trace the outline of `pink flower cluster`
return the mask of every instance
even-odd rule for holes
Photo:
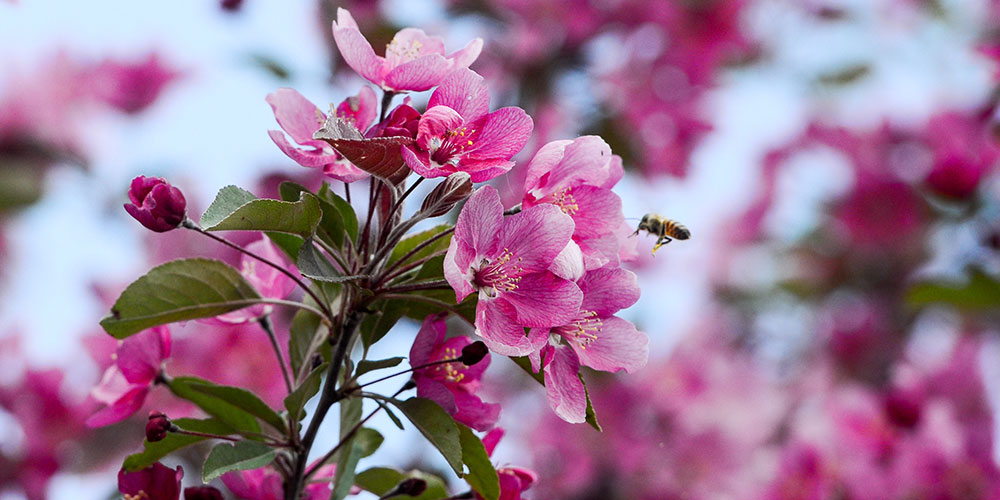
[[[550,405],[559,416],[570,422],[584,422],[586,414],[586,395],[579,373],[581,365],[602,371],[633,371],[645,365],[648,339],[629,322],[613,315],[636,302],[639,293],[634,274],[619,267],[623,256],[631,255],[620,199],[610,189],[622,176],[621,159],[612,155],[608,146],[598,137],[584,137],[571,141],[558,141],[544,146],[528,164],[522,211],[506,217],[497,190],[485,185],[473,194],[461,211],[444,264],[445,277],[455,290],[458,302],[477,292],[476,330],[492,351],[509,356],[529,356],[536,371],[543,369]]]

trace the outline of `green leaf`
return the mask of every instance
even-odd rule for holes
[[[357,442],[358,434],[354,434],[342,447],[338,452],[337,465],[334,482],[334,489],[331,495],[331,500],[341,500],[346,497],[353,483],[356,466],[362,455],[361,447]],[[363,400],[359,398],[352,398],[341,402],[340,438],[343,440],[354,427],[360,422],[363,405]]]
[[[416,498],[418,500],[439,500],[449,496],[448,492],[443,480],[436,476],[418,471],[412,471],[407,474],[390,468],[376,467],[358,473],[355,478],[355,484],[359,487],[381,497],[393,489],[403,480],[414,477],[426,480],[427,488],[419,497],[404,496],[392,497],[402,499]]]
[[[232,405],[258,418],[283,434],[287,433],[287,427],[284,419],[253,393],[242,388],[218,385],[206,380],[197,379],[193,377],[186,377],[188,380],[187,384],[191,389],[204,394],[215,397]]]
[[[202,216],[199,224],[204,228],[215,226],[224,219],[242,206],[249,202],[258,199],[255,195],[234,185],[229,185],[221,189],[217,194],[215,199],[205,211]]]
[[[237,432],[259,434],[260,428],[255,417],[247,411],[213,395],[202,392],[193,388],[192,384],[201,385],[206,381],[193,377],[176,377],[168,381],[168,386],[173,394],[183,399],[190,401],[206,412],[229,426]]]
[[[307,244],[303,244],[300,250],[297,261],[299,270],[301,274],[314,280],[331,283],[342,283],[356,280],[368,277],[368,275],[344,275],[320,252],[316,249],[311,240],[307,239]]]
[[[361,452],[361,458],[364,458],[374,454],[384,441],[384,438],[381,433],[373,429],[367,428],[360,428],[355,437],[355,445],[358,446]]]
[[[164,457],[177,450],[211,438],[169,432],[162,440],[154,442],[144,441],[144,451],[126,457],[123,463],[123,468],[130,473],[150,466]],[[229,426],[216,419],[201,420],[186,418],[179,418],[171,421],[181,429],[218,435],[227,435],[235,432]]]
[[[464,477],[470,486],[487,500],[498,500],[500,494],[499,475],[493,466],[482,442],[469,428],[460,423],[456,423],[459,430],[463,461],[470,471]]]
[[[264,467],[272,462],[276,454],[274,449],[262,443],[254,441],[241,441],[234,444],[222,443],[215,446],[210,452],[204,463],[202,481],[206,484],[227,472],[239,470],[250,470]]]
[[[527,356],[522,356],[520,357],[508,357],[513,361],[524,371],[528,374],[540,384],[544,386],[544,374],[540,369],[537,373],[533,371],[529,360]]]
[[[349,236],[352,242],[356,241],[358,236],[359,224],[357,216],[351,204],[332,191],[325,182],[318,193],[319,198],[328,202],[337,208],[340,213],[346,232]]]
[[[267,237],[293,261],[291,262],[296,262],[300,250],[304,243],[304,239],[296,235],[274,232],[266,232]]]
[[[371,371],[392,367],[399,365],[405,358],[401,357],[394,357],[380,360],[363,360],[359,362],[355,371],[355,376],[359,376]]]
[[[303,373],[303,366],[311,362],[311,358],[323,343],[329,345],[324,341],[326,328],[322,323],[321,317],[311,311],[301,310],[294,315],[289,329],[290,333],[289,344],[289,355],[293,373],[298,376]]]
[[[912,306],[919,307],[935,304],[947,304],[965,310],[984,310],[1000,308],[1000,282],[978,269],[971,269],[969,278],[963,283],[933,282],[918,283],[910,287],[906,295],[907,303]]]
[[[442,455],[457,474],[462,475],[463,471],[462,450],[457,422],[435,402],[424,398],[415,397],[404,401],[394,400],[393,402],[427,439]]]
[[[586,383],[583,379],[582,375],[578,375],[585,390],[587,404],[585,420],[593,428],[599,432],[604,432],[597,419],[596,413],[590,398]]]
[[[442,224],[421,232],[409,235],[401,240],[393,250],[388,261],[391,264],[397,261],[420,244],[428,240],[432,237],[440,233],[453,227],[448,224]],[[437,252],[446,251],[451,241],[451,235],[441,237],[432,243],[423,248],[400,264],[405,264],[411,262],[427,257]]]
[[[360,333],[363,345],[367,348],[381,340],[391,329],[406,313],[408,309],[412,304],[401,300],[394,299],[379,301],[376,306],[374,313],[366,315],[360,327]]]
[[[204,229],[208,231],[237,230],[268,231],[295,234],[304,237],[311,237],[315,232],[322,216],[319,201],[314,195],[304,192],[296,203],[269,199],[255,199],[244,204],[215,224],[203,225]]]
[[[200,258],[175,260],[155,267],[126,288],[111,309],[111,314],[101,320],[101,326],[115,338],[122,339],[153,326],[179,321],[215,316],[243,308],[261,302],[260,294],[250,285],[237,270],[220,261]]]
[[[342,247],[346,233],[346,228],[343,216],[339,208],[330,201],[321,196],[318,199],[322,215],[317,234],[325,242],[338,248]],[[283,201],[295,201],[299,199],[302,193],[311,193],[306,187],[285,180],[278,188]]]
[[[396,416],[389,406],[383,402],[379,400],[375,400],[375,401],[389,417],[392,422],[401,430],[406,430],[402,423],[398,416]]]
[[[322,379],[328,367],[328,363],[324,363],[313,370],[297,388],[284,399],[284,406],[288,410],[289,414],[294,421],[301,421],[305,416],[304,408],[309,400],[317,394],[321,386]]]

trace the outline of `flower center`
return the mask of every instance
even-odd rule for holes
[[[477,130],[466,127],[462,127],[458,129],[451,130],[439,137],[436,137],[431,140],[431,159],[439,165],[457,165],[461,155],[476,143],[470,138]]]
[[[386,55],[398,58],[403,61],[410,61],[419,57],[422,44],[419,40],[413,40],[407,45],[405,45],[395,38],[387,45],[386,51]]]
[[[434,371],[443,375],[443,377],[446,381],[454,383],[460,383],[465,378],[465,374],[459,369],[455,367],[455,363],[449,362],[436,366]],[[449,347],[444,350],[442,359],[453,359],[460,356],[459,352],[453,348]]]
[[[558,206],[565,214],[572,216],[580,209],[575,199],[570,191],[570,187],[566,187],[552,194],[552,203]]]
[[[492,261],[484,258],[481,262],[481,267],[474,274],[474,284],[479,287],[492,289],[492,293],[487,292],[492,298],[503,292],[509,292],[517,289],[523,268],[515,264],[523,259],[519,257],[515,259],[513,254],[505,247],[496,260]]]
[[[150,498],[144,490],[140,490],[137,494],[134,495],[124,494],[124,500],[147,500]]]
[[[584,350],[592,343],[597,340],[599,335],[602,330],[603,324],[595,311],[582,311],[581,317],[566,325],[554,329],[556,333],[577,344],[580,348]]]

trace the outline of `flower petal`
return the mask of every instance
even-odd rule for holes
[[[531,117],[527,115],[523,109],[516,107],[505,107],[491,113],[473,123],[477,133],[474,146],[477,147],[467,155],[473,159],[497,158],[508,160],[523,149],[531,135],[533,124]]]
[[[599,317],[610,316],[620,310],[631,306],[639,299],[640,291],[636,275],[630,271],[615,267],[611,267],[589,271],[577,283],[582,291],[584,296],[581,309],[596,312]]]
[[[294,146],[288,141],[284,133],[276,130],[269,130],[268,134],[281,151],[301,166],[314,168],[321,167],[335,160],[336,156],[330,152],[319,149],[305,149]]]
[[[585,272],[582,252],[579,246],[571,239],[564,249],[557,255],[549,269],[552,272],[557,276],[572,281],[578,280],[583,276]]]
[[[480,398],[473,394],[460,390],[452,389],[457,411],[452,414],[456,421],[460,422],[478,431],[488,431],[494,427],[498,419],[501,405],[483,402]]]
[[[122,421],[134,414],[141,408],[149,391],[149,385],[134,385],[118,399],[111,404],[95,413],[88,418],[85,423],[87,427],[94,428],[105,426]]]
[[[578,316],[583,295],[576,283],[560,278],[547,270],[543,272],[523,275],[515,290],[503,293],[497,300],[510,302],[517,321],[521,325],[529,327],[547,327],[563,325],[570,322]]]
[[[332,27],[334,38],[340,52],[346,63],[360,75],[375,84],[381,85],[385,69],[385,59],[376,55],[372,47],[359,30],[355,21],[349,12],[342,8],[338,8],[337,20],[335,20]]]
[[[645,366],[648,358],[648,339],[645,334],[639,332],[631,322],[614,316],[602,319],[602,325],[595,340],[584,347],[573,341],[569,342],[582,364],[596,370],[611,372],[616,372],[623,369],[630,373]]]
[[[608,189],[585,185],[573,188],[571,192],[576,208],[572,214],[576,226],[574,236],[583,239],[603,236],[614,232],[624,220],[622,209],[622,202],[619,196]]]
[[[273,110],[276,119],[283,130],[297,143],[305,145],[313,142],[313,134],[325,123],[326,117],[319,108],[295,90],[290,88],[280,88],[274,92],[267,95],[266,100]]]
[[[434,92],[428,102],[428,109],[440,105],[446,106],[456,111],[468,122],[474,121],[485,115],[489,109],[489,93],[488,88],[483,77],[471,70],[463,68],[456,70],[449,74]]]
[[[481,52],[484,43],[482,39],[477,37],[471,41],[463,48],[448,56],[448,57],[452,62],[452,67],[456,69],[461,68],[467,68],[477,59]]]
[[[451,64],[440,54],[427,54],[416,59],[399,65],[388,71],[384,78],[384,87],[398,92],[409,91],[419,92],[428,90],[439,84],[448,74],[451,69]]]
[[[116,363],[126,380],[133,384],[150,384],[159,372],[161,363],[169,354],[169,330],[164,326],[157,326],[141,332],[122,341],[117,350],[117,358]]]
[[[574,351],[567,347],[554,347],[546,362],[544,373],[546,391],[550,406],[559,417],[570,423],[583,423],[586,418],[586,393],[579,375],[580,364]]]
[[[453,393],[446,384],[438,380],[424,377],[419,377],[416,382],[417,386],[417,396],[429,399],[436,402],[447,412],[452,415],[456,414],[457,408],[455,398]]]
[[[466,202],[459,214],[452,243],[456,245],[456,240],[463,243],[475,251],[475,255],[492,255],[495,251],[498,240],[498,234],[508,221],[503,218],[503,208],[498,191],[494,187],[486,185],[481,187],[472,194]],[[554,259],[559,250],[556,250],[552,255]]]
[[[549,204],[544,204],[526,209],[519,213],[505,218],[499,232],[497,248],[507,249],[518,261],[517,266],[521,267],[526,274],[547,269],[559,253],[566,247],[574,231],[574,222],[556,206]],[[497,204],[501,203],[497,194]]]
[[[524,332],[524,328],[518,324],[514,316],[514,312],[502,299],[485,299],[481,296],[477,306],[475,323],[477,332],[490,350],[498,354],[508,356],[522,356],[528,354],[532,351],[531,344]]]
[[[444,276],[456,293],[456,303],[461,303],[467,296],[475,291],[471,282],[471,278],[468,274],[470,268],[470,264],[475,255],[475,251],[468,245],[463,242],[453,238],[443,261],[443,268]]]
[[[447,326],[442,315],[438,314],[429,315],[424,319],[411,347],[409,354],[409,359],[411,366],[415,367],[432,361],[431,356],[438,344],[442,342],[446,334]]]

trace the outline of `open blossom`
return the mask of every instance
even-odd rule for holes
[[[146,177],[141,175],[134,178],[131,182],[128,194],[130,202],[123,205],[125,210],[145,227],[156,232],[165,232],[176,228],[182,223],[186,216],[186,200],[181,191],[162,178],[154,177]]]
[[[479,38],[474,39],[464,48],[450,55],[445,55],[444,42],[440,37],[427,35],[420,29],[406,28],[396,33],[386,48],[385,57],[377,56],[369,42],[364,38],[351,14],[343,8],[338,8],[337,19],[333,24],[333,35],[342,56],[349,66],[366,79],[387,91],[401,92],[410,91],[425,91],[437,85],[453,70],[468,67],[479,56],[483,43]]]
[[[122,469],[118,475],[118,484],[119,492],[123,494],[125,500],[179,500],[181,491],[181,480],[184,474],[182,467],[178,466],[176,470],[170,468],[156,461],[152,466],[139,471],[129,473]]]
[[[138,411],[143,404],[152,384],[160,374],[162,362],[170,356],[171,340],[169,331],[166,326],[157,326],[134,335],[120,342],[115,354],[115,363],[106,370],[99,385],[92,390],[91,396],[97,401],[108,405],[87,419],[86,424],[90,427],[101,427],[122,421]]]
[[[254,258],[244,254],[241,258],[240,274],[250,282],[262,297],[270,299],[284,299],[291,293],[295,286],[294,281],[286,275]],[[208,323],[237,324],[249,322],[270,314],[273,308],[270,304],[258,304],[201,321]],[[298,272],[294,264],[289,260],[287,256],[276,247],[267,236],[261,236],[261,239],[247,245],[245,249],[282,266],[294,274]]]
[[[489,365],[489,354],[485,359],[468,367],[460,361],[439,364],[414,370],[413,377],[416,382],[418,395],[435,401],[458,421],[472,428],[482,431],[489,430],[496,423],[501,406],[484,402],[474,394],[480,385],[482,376]],[[410,362],[413,367],[447,359],[453,359],[461,356],[463,348],[473,343],[468,337],[462,336],[445,339],[447,328],[444,315],[432,315],[425,319],[410,351]]]
[[[611,189],[623,176],[622,159],[612,153],[609,145],[598,136],[585,136],[572,140],[560,140],[551,142],[541,147],[528,164],[524,187],[523,207],[527,208],[542,203],[552,203],[573,218],[576,225],[573,238],[582,251],[586,269],[594,269],[619,262],[619,229],[625,224],[621,199]]]
[[[631,306],[640,296],[635,274],[620,268],[604,268],[589,272],[577,282],[584,296],[578,312],[572,320],[553,328],[533,328],[529,335],[538,347],[530,356],[534,369],[544,368],[545,383],[550,405],[559,417],[571,422],[579,423],[585,421],[586,405],[586,394],[578,375],[581,364],[600,371],[613,372],[624,370],[631,373],[645,365],[648,355],[648,338],[629,322],[613,315],[619,310]]]
[[[454,234],[444,260],[444,275],[456,293],[456,300],[460,302],[471,293],[478,292],[479,296],[476,312],[476,330],[490,349],[502,355],[521,356],[532,352],[532,345],[524,331],[524,327],[553,327],[575,320],[583,295],[576,284],[558,276],[549,270],[558,254],[569,244],[573,229],[573,220],[553,205],[545,204],[530,208],[512,216],[504,217],[498,192],[492,186],[483,186],[469,198],[459,215]]]
[[[222,475],[222,481],[237,498],[247,500],[284,500],[284,488],[282,476],[275,470],[269,467],[248,470],[228,472]],[[335,476],[336,466],[331,464],[321,467],[313,477],[314,481],[305,486],[301,499],[306,500],[325,500],[329,498],[332,490],[330,480]],[[352,487],[351,493],[356,494],[360,492],[356,487]]]
[[[295,90],[288,88],[281,88],[267,96],[266,100],[273,110],[277,121],[284,132],[271,129],[268,134],[278,147],[290,158],[305,167],[322,167],[327,176],[345,182],[353,182],[367,177],[367,173],[353,165],[324,141],[313,139],[313,134],[325,124],[327,117],[320,109]],[[378,104],[374,91],[368,87],[363,87],[357,96],[349,97],[339,104],[335,110],[336,116],[349,122],[363,132],[369,127],[376,118]],[[296,143],[303,147],[296,147],[287,140],[285,133]]]
[[[426,111],[420,119],[415,143],[404,146],[402,152],[404,160],[411,169],[426,178],[444,176],[460,171],[470,173],[473,182],[484,182],[508,171],[515,165],[510,159],[523,148],[531,134],[533,124],[531,118],[519,107],[505,107],[489,113],[489,92],[483,77],[468,69],[453,71],[431,95]]]

